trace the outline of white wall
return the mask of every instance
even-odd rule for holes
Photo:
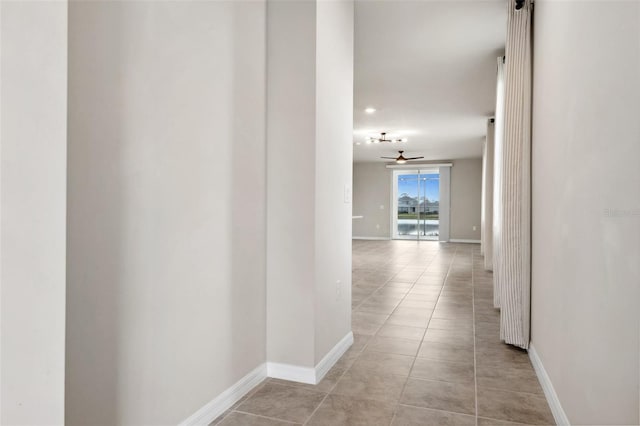
[[[314,291],[315,267],[314,248],[315,226],[315,124],[316,120],[315,81],[316,3],[311,1],[303,2],[269,1],[268,6],[268,56],[267,60],[268,100],[267,150],[268,154],[267,183],[268,187],[267,228],[267,353],[268,361],[313,367],[314,351]]]
[[[352,192],[353,85],[354,55],[354,4],[352,0],[331,1],[317,1],[316,86],[316,137],[315,254],[316,264],[315,295],[316,322],[315,345],[315,365],[347,334],[351,332],[351,269],[352,199],[345,200],[345,191]]]
[[[561,2],[538,0],[535,7],[533,122],[533,211],[532,340],[571,424],[639,424],[639,350],[640,250],[640,169],[637,162],[640,157],[640,37],[640,4],[636,2]]]
[[[1,100],[0,132],[0,198],[1,236],[0,278],[1,286],[0,423],[9,425],[28,424],[62,424],[64,420],[65,257],[66,131],[67,5],[65,1],[49,2],[4,2],[0,3]]]
[[[351,185],[353,58],[353,1],[323,2],[270,1],[268,5],[268,110],[267,138],[268,142],[267,285],[267,356],[268,362],[312,369],[350,330],[351,246],[351,203],[344,201],[345,185]]]
[[[265,2],[72,2],[69,12],[68,298],[66,423],[71,424],[175,424],[182,421],[265,360]]]
[[[473,159],[465,159],[455,160],[451,169],[451,202],[450,216],[451,220],[450,235],[450,239],[459,239],[480,241],[481,207],[482,173],[482,158]]]
[[[353,214],[365,216],[363,218],[353,220],[353,237],[361,237],[390,238],[391,181],[391,170],[386,168],[385,163],[363,162],[356,162],[353,166]]]

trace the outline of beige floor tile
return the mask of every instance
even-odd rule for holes
[[[413,340],[421,340],[424,336],[426,328],[405,326],[391,324],[387,324],[379,328],[378,335],[384,337],[391,337],[408,339]]]
[[[433,313],[433,317],[436,318],[464,319],[473,320],[473,314],[471,310],[466,308],[440,307],[436,306]]]
[[[399,297],[401,298],[405,296],[409,290],[408,288],[389,287],[386,285],[380,289],[376,290],[373,295],[376,296],[387,297],[385,296]]]
[[[385,284],[386,289],[387,288],[396,288],[408,290],[412,287],[412,283],[400,282],[390,281]]]
[[[506,421],[501,420],[478,417],[478,426],[506,426],[523,425],[522,423],[518,423]]]
[[[372,336],[357,334],[354,333],[354,342],[350,348],[344,353],[336,365],[341,365],[347,367],[351,365],[363,350],[366,345],[371,340]]]
[[[483,417],[522,423],[540,425],[549,425],[554,424],[554,420],[544,396],[535,394],[511,392],[491,389],[478,388],[478,415]]]
[[[388,426],[393,416],[395,404],[390,402],[385,402],[333,394],[328,396],[311,418],[307,424],[310,426]]]
[[[371,323],[378,324],[383,324],[388,319],[388,315],[371,313],[372,312],[352,312],[352,320],[363,320]]]
[[[394,311],[396,307],[399,302],[385,303],[374,303],[366,300],[359,305],[357,311],[360,312],[368,312],[380,314],[384,314],[389,315]]]
[[[474,385],[474,368],[472,363],[455,363],[423,358],[417,358],[413,367],[410,373],[411,377],[456,383]]]
[[[365,399],[371,399],[384,401],[395,402],[399,399],[404,385],[407,379],[406,376],[400,376],[381,372],[373,373],[369,371],[354,370],[349,369],[342,377],[334,389],[332,390],[331,394],[350,396]]]
[[[310,390],[298,387],[289,386],[272,383],[266,383],[261,389],[256,392],[236,409],[238,411],[294,422],[304,423],[319,405],[326,395],[326,393]]]
[[[476,372],[478,385],[479,387],[521,392],[544,394],[533,367],[529,364],[523,363],[518,365],[497,365],[495,366],[479,365]]]
[[[398,306],[399,309],[406,308],[416,308],[424,310],[432,311],[435,307],[435,301],[423,300],[404,299]]]
[[[435,381],[409,378],[400,401],[403,404],[471,415],[475,415],[475,389],[473,385],[465,385]]]
[[[372,335],[376,334],[381,327],[381,324],[369,321],[365,319],[357,318],[352,320],[352,332],[357,333],[363,335]]]
[[[423,408],[402,405],[398,405],[392,425],[395,426],[475,426],[475,416],[447,412],[438,410]]]
[[[429,274],[426,272],[416,280],[415,285],[434,286],[442,287],[445,281],[445,277],[438,273],[434,274]]]
[[[440,330],[429,327],[425,335],[424,340],[429,341],[448,342],[462,346],[466,346],[473,351],[474,339],[473,329],[464,329],[464,328],[452,330]]]
[[[425,328],[429,322],[429,316],[423,316],[425,317],[419,316],[417,317],[413,315],[402,315],[392,314],[387,321],[387,324],[401,325],[406,326]]]
[[[504,344],[499,338],[500,314],[493,306],[493,275],[484,270],[478,245],[419,243],[404,241],[357,241],[353,243],[352,295],[354,343],[317,386],[268,379],[218,419],[216,425],[277,426],[285,424],[334,425],[387,426],[476,425],[475,409],[478,405],[477,426],[503,426],[521,424],[550,424],[553,419],[526,352]],[[478,401],[475,390],[476,376],[478,385]]]
[[[473,321],[471,318],[467,319],[466,318],[458,319],[454,318],[450,319],[432,318],[429,324],[429,329],[454,330],[459,330],[464,329],[473,332]]]
[[[217,423],[218,426],[281,426],[302,425],[302,423],[295,423],[262,417],[251,414],[232,412],[224,418],[221,422]]]
[[[378,304],[393,305],[395,306],[403,299],[404,295],[396,295],[398,294],[390,295],[380,295],[375,292],[366,300],[373,304]]]
[[[392,277],[393,281],[400,282],[406,282],[413,283],[419,278],[421,274],[418,272],[413,272],[410,271],[406,272],[400,272],[394,276]]]
[[[424,341],[418,353],[418,357],[452,362],[473,364],[474,360],[474,355],[473,348],[470,350],[468,346],[464,345],[464,346],[453,344],[449,342],[444,342]]]
[[[503,342],[497,343],[493,341],[476,340],[476,358],[478,365],[483,366],[497,366],[497,367],[513,365],[520,365],[524,364],[529,365],[530,361],[527,352],[518,348],[502,343]]]
[[[390,337],[383,337],[378,335],[374,337],[364,350],[367,351],[371,351],[391,353],[402,355],[415,356],[420,346],[420,341],[414,340]]]
[[[400,307],[399,305],[393,313],[395,315],[409,316],[413,316],[416,318],[425,318],[430,316],[432,310],[427,308],[418,308]]]
[[[437,300],[441,292],[441,287],[437,286],[427,286],[415,285],[408,293],[407,297],[414,297],[418,295],[429,296],[427,300]]]
[[[370,351],[365,351],[356,359],[351,368],[353,370],[359,370],[365,372],[379,373],[382,372],[402,376],[408,376],[415,358],[412,356],[400,355],[396,354]]]

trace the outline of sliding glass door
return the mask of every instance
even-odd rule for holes
[[[440,177],[437,169],[418,169],[414,170],[393,170],[393,230],[393,239],[432,240],[438,240],[440,233]]]

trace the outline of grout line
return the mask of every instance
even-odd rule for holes
[[[315,414],[323,404],[329,395],[330,394],[328,391],[320,402],[308,417],[303,423],[303,426],[308,424],[308,422],[312,419]]]
[[[425,410],[429,410],[443,412],[452,414],[461,415],[471,416],[476,417],[471,414],[458,411],[458,412],[429,407],[413,405],[411,404],[401,403],[403,404],[397,404],[403,406],[404,406],[421,409]]]
[[[290,385],[286,383],[277,383],[280,385],[305,389],[325,394],[323,399],[304,422],[303,425],[307,425],[319,408],[324,403],[327,398],[335,389],[344,376],[353,366],[357,360],[364,352],[383,326],[387,324],[388,320],[404,301],[406,298],[416,286],[418,281],[427,271],[427,270],[439,256],[451,254],[451,259],[446,273],[440,286],[440,290],[433,309],[430,309],[430,314],[417,351],[404,384],[398,400],[395,405],[391,423],[395,420],[397,408],[401,405],[456,414],[464,414],[448,411],[425,407],[419,407],[400,403],[400,399],[405,389],[416,361],[418,352],[423,342],[427,332],[436,307],[442,295],[449,276],[458,254],[458,247],[452,250],[452,253],[444,252],[439,249],[432,254],[429,254],[430,259],[420,275],[410,284],[410,286],[393,310],[387,315],[387,319],[369,339],[357,353],[352,363],[345,370],[336,381],[336,383],[326,392],[303,386],[295,385]],[[402,265],[402,269],[397,272],[378,287],[357,306],[350,309],[353,314],[360,306],[376,292],[386,286],[399,273],[405,268],[411,264]],[[290,421],[246,412],[236,409],[231,409],[218,421],[222,422],[227,415],[233,412],[241,413],[267,419],[276,420],[291,423]],[[248,399],[252,396],[270,380],[265,379],[243,398],[244,401],[238,404],[238,409]],[[393,258],[403,257],[398,255]],[[475,321],[474,323],[474,334],[475,332]],[[430,380],[428,379],[418,379],[421,380]]]
[[[422,274],[419,275],[411,286],[391,312],[387,315],[387,319],[385,321],[376,331],[363,346],[363,348],[359,351],[352,364],[348,367],[345,370],[330,390],[326,394],[322,400],[306,420],[303,424],[303,426],[307,425],[317,411],[337,386],[344,376],[353,366],[357,360],[362,354],[377,334],[380,329],[387,323],[388,319],[404,300],[419,278]],[[375,290],[368,296],[356,307],[351,309],[351,314],[377,291],[385,287],[400,271],[399,271],[384,282],[384,284]],[[433,260],[433,258],[425,268],[425,271]],[[394,418],[395,416],[395,408],[394,410]],[[414,361],[415,363],[415,356]]]
[[[274,420],[291,424],[298,424],[298,423],[291,421],[273,417],[266,416],[248,412],[243,411],[239,410],[235,410],[232,412],[235,412],[252,416],[265,419]],[[221,420],[224,421],[224,419]]]
[[[457,248],[456,248],[451,258],[447,272],[443,280],[442,285],[438,294],[434,308],[429,316],[429,319],[423,333],[422,339],[419,346],[410,368],[406,379],[399,396],[398,400],[395,405],[391,423],[392,424],[394,423],[400,402],[405,391],[413,369],[419,353],[422,346],[432,318],[436,307],[439,301],[448,278],[457,253]],[[414,283],[410,290],[417,284]],[[429,265],[429,266],[433,263],[433,259]],[[428,265],[424,270],[428,269]],[[433,258],[437,257],[437,255]]]

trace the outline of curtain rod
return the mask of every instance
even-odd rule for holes
[[[453,163],[449,162],[442,163],[409,163],[400,165],[396,164],[387,164],[385,168],[392,169],[430,169],[442,167],[453,167]]]

